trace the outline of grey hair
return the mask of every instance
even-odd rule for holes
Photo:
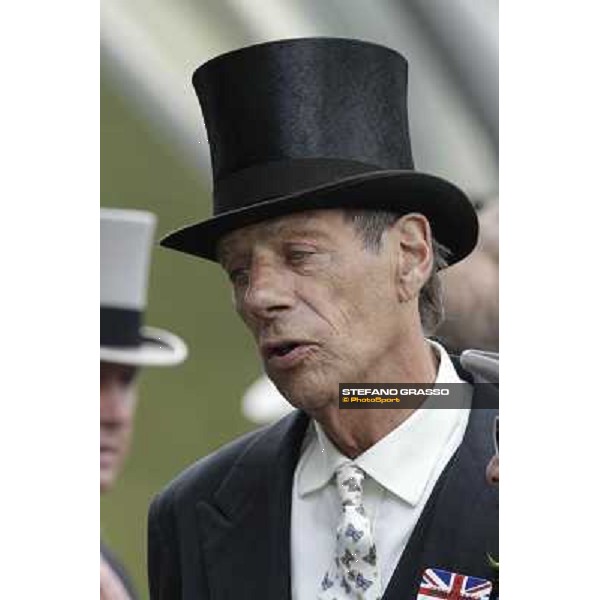
[[[426,335],[432,335],[444,319],[444,312],[441,281],[439,275],[439,271],[448,265],[448,258],[452,252],[432,237],[433,263],[431,273],[419,293],[418,305],[421,325]],[[365,248],[374,252],[380,252],[383,232],[391,227],[402,215],[391,211],[364,209],[344,209],[345,219],[353,224],[356,232],[362,239]]]

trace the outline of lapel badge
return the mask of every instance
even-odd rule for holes
[[[430,600],[433,598],[451,600],[489,600],[492,589],[492,583],[484,579],[447,571],[436,568],[429,568],[424,571],[417,596],[417,600]]]

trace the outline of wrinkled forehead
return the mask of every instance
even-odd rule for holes
[[[237,229],[227,234],[220,239],[217,245],[217,258],[222,265],[232,254],[252,247],[254,243],[282,240],[295,236],[300,236],[315,239],[332,239],[345,229],[351,230],[350,226],[344,219],[344,212],[340,209],[322,209],[295,213],[263,221]]]

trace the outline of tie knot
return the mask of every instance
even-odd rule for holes
[[[362,484],[365,474],[361,468],[352,463],[347,463],[336,469],[336,480],[338,491],[344,507],[349,506],[359,507],[362,503],[362,495],[363,489]]]

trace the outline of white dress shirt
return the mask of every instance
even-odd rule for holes
[[[382,590],[386,588],[400,559],[412,532],[438,478],[463,439],[469,416],[472,391],[470,387],[462,408],[446,409],[416,410],[409,418],[353,461],[357,465],[365,471],[363,503],[372,524],[381,576]],[[339,451],[327,437],[318,423],[313,420],[308,427],[300,458],[295,471],[292,493],[291,536],[291,583],[293,600],[314,600],[320,583],[334,556],[336,528],[341,514],[340,500],[335,486],[334,473],[337,467],[351,460]],[[436,383],[453,383],[461,381],[445,349],[438,343],[430,341],[440,360]]]

